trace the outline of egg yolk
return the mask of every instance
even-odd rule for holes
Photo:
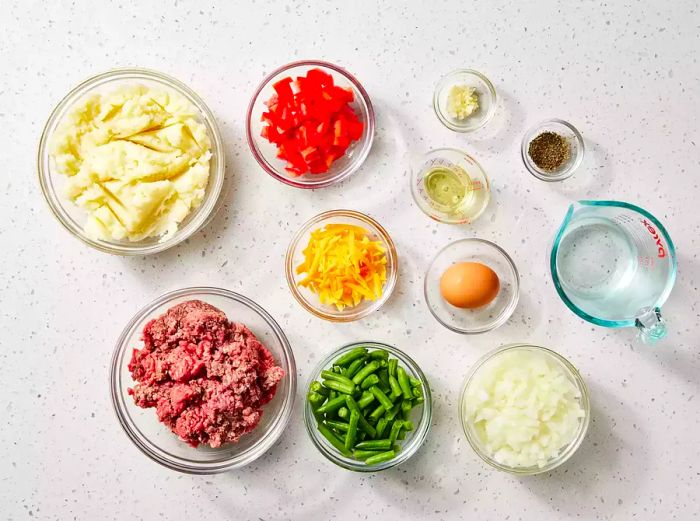
[[[498,276],[490,267],[478,262],[462,262],[453,265],[444,272],[440,281],[440,293],[449,304],[459,308],[473,309],[487,305],[496,298],[500,288],[500,282]]]

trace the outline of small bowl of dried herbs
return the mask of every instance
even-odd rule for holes
[[[539,179],[548,182],[561,181],[570,177],[581,164],[584,154],[585,147],[582,135],[574,126],[567,122],[559,119],[552,119],[539,123],[531,128],[525,133],[522,143],[521,150],[523,162],[530,173]]]

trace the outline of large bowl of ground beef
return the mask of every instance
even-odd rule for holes
[[[126,327],[120,337],[112,360],[111,383],[112,399],[118,419],[129,437],[142,452],[157,462],[174,470],[197,474],[213,474],[246,465],[260,456],[275,443],[288,423],[292,409],[296,387],[296,368],[290,345],[277,323],[264,309],[246,297],[223,289],[198,287],[178,290],[162,296],[139,311]]]

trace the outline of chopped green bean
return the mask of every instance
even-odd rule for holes
[[[389,450],[393,443],[390,439],[375,439],[373,440],[369,440],[358,443],[354,446],[358,449],[373,450]]]
[[[331,371],[323,370],[320,375],[324,380],[328,380],[337,381],[350,386],[354,387],[354,383],[350,379],[343,375]],[[325,381],[324,384],[325,386]]]
[[[392,445],[396,442],[399,432],[403,426],[403,421],[401,420],[396,420],[393,424],[389,435],[390,445]]]
[[[388,420],[384,417],[383,417],[378,420],[376,427],[375,427],[377,435],[377,439],[382,437],[388,423]]]
[[[363,347],[357,347],[345,353],[335,360],[334,365],[345,366],[349,364],[355,360],[366,355],[367,353],[367,349]]]
[[[373,394],[369,391],[365,391],[357,402],[360,409],[363,409],[369,405],[373,402],[375,398]]]
[[[388,410],[385,416],[386,417],[388,421],[390,421],[394,420],[400,409],[400,403],[396,403],[390,410]]]
[[[310,391],[323,395],[324,397],[328,397],[330,392],[330,390],[322,385],[321,383],[317,381],[313,381],[309,386],[309,391]]]
[[[374,372],[379,369],[380,365],[377,360],[373,360],[367,364],[354,375],[352,379],[353,383],[357,385],[360,385],[364,379]]]
[[[370,387],[370,391],[384,408],[386,410],[393,408],[393,403],[381,389],[375,385],[375,386]]]
[[[410,382],[407,374],[403,368],[399,366],[397,369],[397,379],[402,391],[404,398],[409,400],[413,398],[413,396],[410,385]]]
[[[397,379],[393,376],[390,373],[389,378],[389,382],[391,390],[391,394],[395,397],[402,395],[402,390],[398,383]]]
[[[383,451],[361,450],[363,449],[357,450],[357,449],[353,451],[353,457],[356,459],[360,460],[364,460],[372,456],[380,454]]]
[[[345,405],[346,401],[345,400],[345,396],[340,396],[329,400],[318,409],[318,412],[323,413],[327,413],[336,411],[340,408]]]
[[[356,439],[360,414],[358,411],[354,410],[350,414],[350,418],[348,424],[348,430],[345,439],[344,444],[345,448],[349,451],[353,448],[356,442]]]
[[[382,433],[381,439],[382,438],[388,438],[390,434],[394,421],[390,420],[387,420],[386,425]],[[377,439],[380,439],[379,435],[378,437],[377,435]],[[386,419],[386,418],[387,417],[383,418]]]
[[[391,389],[389,379],[388,370],[384,369],[380,369],[377,373],[380,381],[378,385],[384,392],[390,392]]]
[[[335,380],[324,380],[323,384],[330,389],[336,390],[340,393],[348,395],[354,394],[355,390],[355,385],[351,383],[352,384],[347,384],[347,383]]]
[[[407,369],[385,349],[370,349],[358,346],[339,357],[320,373],[319,380],[310,382],[307,395],[307,403],[317,420],[319,431],[335,449],[345,456],[367,461],[369,466],[392,460],[401,450],[401,441],[415,428],[409,417],[413,407],[424,402],[427,389],[421,381],[409,375]]]
[[[307,400],[309,403],[313,412],[316,414],[320,406],[325,402],[326,398],[316,392],[310,391],[307,395]]]
[[[363,356],[351,362],[347,367],[344,375],[351,379],[364,364],[367,357]]]
[[[376,374],[372,374],[367,377],[364,380],[361,385],[362,390],[363,389],[367,389],[373,385],[375,385],[379,382],[379,378]]]
[[[395,451],[391,450],[369,457],[364,461],[368,465],[374,465],[382,463],[388,461],[392,460],[396,455]]]
[[[373,351],[369,352],[369,357],[373,359],[379,359],[388,360],[389,356],[389,352],[383,349],[378,349]]]
[[[378,421],[378,419],[383,416],[386,410],[384,406],[382,405],[377,406],[368,417],[371,421]]]
[[[393,358],[388,360],[388,372],[389,376],[396,376],[396,371],[398,364],[398,359]]]
[[[336,431],[347,432],[349,425],[347,422],[337,421],[331,420],[327,420],[326,419],[325,424],[329,427],[336,430]]]
[[[344,447],[344,442],[339,439],[323,422],[319,422],[317,425],[319,432],[338,450],[344,455],[351,456],[351,452]]]
[[[344,398],[346,398],[346,402],[347,406],[350,411],[357,411],[359,415],[358,427],[362,430],[366,432],[370,437],[374,438],[376,435],[376,431],[363,416],[359,407],[357,403],[352,396],[348,395]]]

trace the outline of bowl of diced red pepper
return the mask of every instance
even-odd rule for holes
[[[247,116],[247,139],[253,155],[264,170],[279,181],[300,188],[320,188],[341,181],[359,169],[369,153],[374,135],[374,111],[366,91],[354,77],[338,66],[323,61],[302,61],[285,65],[267,76],[256,91],[250,103]]]

